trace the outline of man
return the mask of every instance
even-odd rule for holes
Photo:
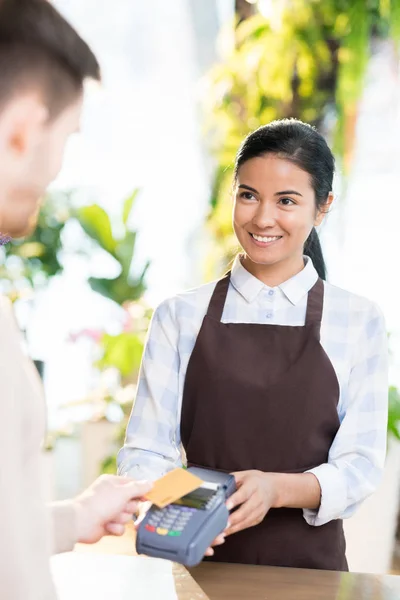
[[[9,600],[49,600],[55,598],[49,570],[49,556],[51,552],[70,550],[76,542],[94,543],[106,534],[120,535],[151,484],[113,476],[100,478],[78,498],[50,505],[47,516],[40,492],[40,445],[44,431],[44,406],[41,389],[35,369],[22,352],[17,328],[8,302],[0,296],[0,453],[2,460],[0,471],[0,572],[1,598]],[[88,79],[100,81],[100,70],[97,60],[87,45],[47,0],[0,0],[0,231],[3,236],[19,237],[29,233],[35,226],[40,200],[48,184],[56,177],[61,165],[65,144],[70,134],[78,130],[83,96],[83,84]],[[218,536],[213,545],[222,544],[225,536]],[[210,555],[214,552],[210,547],[206,553]]]
[[[44,404],[40,384],[34,368],[22,352],[18,331],[8,302],[0,296],[0,459],[0,596],[6,600],[50,600],[55,598],[49,567],[49,556],[52,551],[71,550],[76,542],[94,543],[107,533],[117,535],[123,533],[125,524],[137,507],[137,501],[151,488],[150,484],[112,476],[100,478],[78,498],[52,505],[46,511],[41,495],[41,470],[40,445],[44,432]],[[65,144],[69,135],[78,129],[83,95],[83,85],[86,79],[100,80],[99,65],[89,47],[46,0],[0,0],[0,231],[3,235],[22,236],[34,228],[39,206],[39,199],[60,168]]]

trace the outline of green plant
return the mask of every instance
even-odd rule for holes
[[[109,402],[118,405],[121,413],[121,418],[116,431],[114,442],[115,448],[119,449],[124,443],[125,434],[136,393],[136,385],[146,336],[152,312],[144,303],[135,301],[124,306],[127,313],[128,319],[122,332],[113,336],[103,335],[99,343],[101,357],[95,364],[100,370],[117,369],[121,384],[110,396]],[[116,452],[112,452],[103,462],[100,472],[115,473],[117,468],[116,461]]]
[[[120,222],[115,225],[120,235],[114,236],[110,218],[104,209],[97,204],[76,208],[72,206],[74,191],[49,193],[40,209],[36,229],[26,238],[13,240],[0,248],[5,260],[0,266],[0,278],[4,292],[14,300],[27,293],[44,287],[52,277],[62,272],[63,266],[59,256],[63,248],[62,237],[63,231],[68,221],[73,218],[77,219],[87,236],[117,261],[120,268],[120,274],[113,279],[99,278],[91,278],[89,282],[93,290],[109,298],[122,305],[125,301],[134,300],[141,297],[145,289],[144,280],[148,265],[147,263],[136,279],[131,274],[137,233],[128,229],[128,221],[139,190],[135,190],[124,202]],[[84,252],[79,247],[77,253]]]
[[[77,402],[71,403],[67,406],[85,405],[91,408],[91,421],[110,420],[117,423],[112,451],[101,464],[101,473],[115,473],[117,468],[116,463],[116,452],[124,443],[125,432],[136,393],[136,384],[146,335],[152,312],[141,299],[141,301],[124,302],[125,322],[122,329],[119,333],[112,335],[99,331],[85,330],[72,338],[74,341],[82,335],[86,335],[95,341],[97,358],[93,365],[100,370],[100,379],[98,385],[84,398]]]
[[[115,474],[117,471],[117,451],[123,446],[132,406],[136,392],[136,386],[133,386],[134,391],[131,397],[127,397],[124,399],[119,400],[119,405],[123,414],[122,418],[119,423],[113,440],[116,451],[109,454],[102,462],[100,469],[101,473]],[[130,387],[125,387],[120,390],[122,397],[128,391],[130,391]]]
[[[118,227],[119,234],[115,236],[110,218],[104,209],[95,204],[80,208],[74,213],[86,234],[100,247],[119,263],[120,269],[119,275],[114,278],[90,278],[89,282],[93,290],[121,305],[126,301],[139,299],[145,290],[144,280],[149,264],[147,263],[138,278],[133,278],[132,271],[137,232],[129,230],[128,222],[139,190],[135,190],[124,202],[122,213]]]
[[[400,395],[399,391],[396,387],[392,386],[389,389],[389,400],[388,423],[388,433],[389,439],[393,438],[400,441]]]
[[[71,215],[71,208],[70,204],[71,192],[55,192],[47,195],[39,213],[37,225],[34,231],[25,238],[12,240],[6,245],[2,247],[3,260],[0,266],[0,277],[2,292],[7,294],[13,302],[24,296],[33,295],[36,290],[44,288],[51,278],[62,272],[63,268],[60,259],[59,254],[62,247],[62,233],[67,222]]]
[[[108,368],[101,371],[100,379],[97,386],[91,390],[87,396],[79,400],[73,402],[69,402],[60,408],[69,409],[79,407],[90,408],[90,416],[87,420],[93,423],[104,421],[115,423],[115,433],[109,455],[105,458],[100,467],[100,473],[115,473],[117,468],[116,463],[116,455],[119,448],[123,445],[124,441],[125,433],[136,391],[136,385],[132,383],[124,383],[118,380],[112,368]],[[54,444],[54,438],[60,434],[56,433],[50,441]],[[74,429],[69,431],[69,435],[73,435]]]
[[[118,385],[110,389],[101,380],[99,386],[80,402],[68,405],[90,404],[93,410],[92,416],[94,420],[106,418],[110,407],[119,408],[122,414],[116,442],[121,445],[133,398],[134,383],[137,377],[146,333],[152,312],[140,299],[145,289],[144,280],[148,264],[141,270],[139,277],[132,276],[136,238],[136,232],[129,229],[128,224],[138,192],[136,189],[124,202],[120,219],[113,223],[104,209],[95,204],[78,208],[74,208],[75,191],[49,193],[40,209],[36,230],[24,239],[12,240],[0,248],[4,259],[0,267],[0,278],[3,290],[14,302],[24,297],[33,296],[38,289],[43,289],[52,277],[63,271],[61,252],[66,249],[63,245],[63,231],[69,219],[77,219],[89,240],[97,247],[108,253],[119,265],[119,276],[109,279],[92,277],[89,282],[93,290],[121,305],[125,312],[125,319],[121,332],[114,334],[85,330],[85,334],[95,339],[97,343],[97,357],[95,365],[105,377],[111,369],[117,372]],[[91,255],[93,247],[88,248],[84,238],[78,247],[71,250],[79,254]],[[49,432],[45,447],[50,450],[61,433]],[[110,455],[109,462],[115,464],[115,455]],[[65,431],[61,435],[71,435]]]
[[[108,418],[110,407],[118,409],[120,416],[116,431],[115,448],[122,446],[126,428],[131,410],[145,338],[152,312],[141,299],[145,289],[145,277],[149,263],[146,264],[138,277],[132,277],[136,238],[136,232],[129,230],[128,223],[138,192],[137,190],[124,201],[121,217],[117,223],[113,223],[105,211],[98,205],[87,206],[77,210],[74,214],[85,232],[97,246],[110,255],[119,265],[119,275],[113,278],[91,277],[89,282],[93,290],[108,298],[122,307],[125,312],[125,321],[120,331],[116,333],[89,331],[82,332],[96,341],[96,358],[94,365],[104,375],[111,371],[115,373],[118,383],[111,390],[100,381],[99,386],[80,402],[84,404],[91,404],[95,420]],[[116,473],[116,453],[112,452],[105,460],[101,468],[102,472]]]

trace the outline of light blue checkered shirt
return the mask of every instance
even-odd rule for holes
[[[374,491],[380,479],[384,464],[386,449],[388,393],[387,340],[384,321],[380,311],[372,302],[331,285],[325,282],[324,308],[321,329],[321,343],[332,363],[340,386],[338,412],[341,425],[329,452],[328,462],[311,470],[319,480],[322,493],[319,510],[304,510],[304,517],[310,525],[321,525],[333,519],[350,517],[366,497]],[[142,362],[136,399],[128,426],[125,444],[118,455],[119,473],[137,478],[155,479],[184,462],[180,436],[180,420],[183,390],[187,365],[216,283],[214,282],[165,300],[154,313]],[[222,321],[300,326],[304,325],[308,293],[317,280],[317,273],[310,259],[305,258],[305,267],[299,274],[277,287],[271,289],[249,273],[237,258],[234,264]]]

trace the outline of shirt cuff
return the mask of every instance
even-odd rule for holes
[[[153,467],[148,467],[136,464],[134,465],[126,465],[122,464],[118,470],[118,475],[121,475],[123,477],[129,477],[137,481],[155,481],[167,473],[170,469],[164,466],[164,469],[157,464],[157,468]]]
[[[77,516],[75,507],[72,501],[68,501],[56,502],[49,505],[51,516],[53,535],[53,546],[52,550],[54,554],[71,551],[78,540],[77,523]]]
[[[120,462],[118,469],[118,475],[129,477],[137,481],[143,480],[154,481],[158,479],[170,471],[181,465],[166,459],[165,458],[154,453],[146,452],[140,454],[138,453],[132,456],[127,457]]]
[[[307,509],[303,509],[303,516],[307,523],[312,526],[321,526],[333,520],[341,518],[347,507],[347,490],[344,478],[338,469],[334,465],[326,463],[306,472],[313,474],[318,480],[321,490],[321,502],[319,508],[315,510]]]

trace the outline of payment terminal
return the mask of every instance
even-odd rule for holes
[[[190,467],[189,471],[203,480],[203,484],[198,488],[175,502],[161,509],[153,504],[149,510],[138,528],[137,537],[137,552],[148,556],[166,559],[191,567],[197,565],[203,558],[206,550],[217,536],[225,529],[228,521],[229,513],[225,504],[227,499],[236,489],[234,476],[220,472],[194,467]]]

